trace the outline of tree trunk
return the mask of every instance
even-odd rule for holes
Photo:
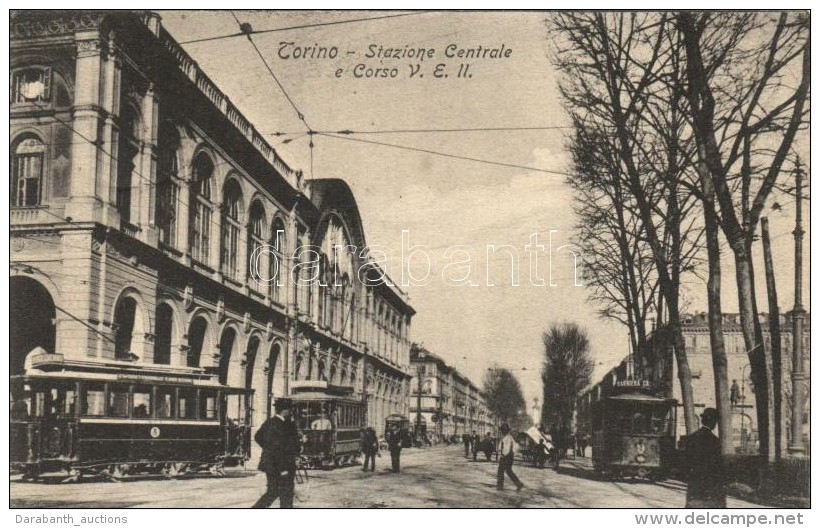
[[[774,425],[774,455],[776,460],[780,459],[783,453],[784,427],[785,423],[784,419],[782,377],[782,361],[780,323],[780,316],[770,243],[768,219],[764,217],[761,221],[762,240],[769,309],[769,325],[771,341],[772,374],[773,382],[772,402]]]
[[[742,250],[733,247],[735,259],[736,275],[742,331],[747,354],[749,358],[752,381],[754,385],[758,435],[760,446],[760,454],[763,461],[774,462],[773,442],[769,441],[774,437],[774,427],[770,402],[770,371],[767,367],[766,355],[762,341],[756,339],[755,324],[759,326],[755,309],[751,262],[744,243],[740,243],[744,246]]]
[[[714,193],[708,173],[704,170],[699,170],[704,197],[705,231],[708,259],[708,274],[707,289],[708,317],[712,362],[714,374],[715,399],[719,416],[719,431],[722,454],[733,454],[732,429],[732,407],[729,397],[728,372],[728,363],[725,348],[722,324],[721,285],[721,270],[719,237],[719,228],[714,206]]]
[[[694,397],[691,380],[691,373],[686,352],[686,348],[681,326],[677,303],[670,302],[669,297],[667,299],[669,319],[668,328],[672,336],[675,356],[678,369],[678,376],[681,388],[681,397],[684,409],[684,419],[687,435],[694,433],[699,428],[699,423],[694,410]]]

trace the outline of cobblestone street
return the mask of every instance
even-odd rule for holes
[[[394,474],[389,471],[390,458],[386,454],[379,458],[375,473],[363,473],[360,466],[324,471],[309,471],[309,483],[297,485],[295,508],[395,508],[476,507],[579,508],[613,507],[624,508],[682,508],[685,502],[685,484],[674,480],[659,483],[641,482],[614,482],[599,479],[593,472],[587,459],[565,460],[558,471],[522,466],[518,460],[513,469],[527,487],[518,493],[509,481],[505,491],[495,490],[496,462],[476,462],[464,458],[462,446],[404,450],[402,454],[402,473]],[[50,485],[12,480],[10,490],[12,507],[165,508],[192,507],[247,508],[263,493],[265,482],[264,474],[253,471],[230,473],[226,478],[190,477],[175,480],[140,478],[118,482],[86,482],[71,484]],[[728,507],[754,507],[758,505],[730,498]]]

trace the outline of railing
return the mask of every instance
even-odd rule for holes
[[[168,38],[163,38],[162,42],[166,48],[177,62],[183,72],[187,76],[192,80],[196,80],[196,63],[187,55],[188,54],[174,42]]]
[[[47,221],[46,216],[41,207],[28,207],[24,208],[11,208],[10,222],[11,224],[20,223],[39,223]],[[48,222],[53,222],[58,221],[58,218],[54,216],[48,215],[49,219]]]
[[[121,232],[129,236],[136,238],[138,237],[141,230],[139,227],[124,220],[121,220],[120,228]]]
[[[301,171],[295,171],[284,162],[262,136],[229,100],[225,94],[220,91],[200,68],[194,60],[179,46],[165,30],[159,37],[164,46],[169,52],[185,75],[195,83],[198,88],[237,128],[254,146],[276,170],[280,174],[295,188],[299,189],[301,185]]]

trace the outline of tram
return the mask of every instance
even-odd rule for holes
[[[658,397],[647,392],[633,388],[613,393],[592,404],[590,416],[592,435],[592,461],[594,469],[599,473],[617,478],[631,477],[662,479],[669,475],[674,463],[675,449],[676,399]]]
[[[318,469],[342,466],[355,463],[361,452],[361,437],[365,419],[363,402],[352,395],[352,388],[330,386],[320,381],[315,387],[307,386],[296,388],[291,396],[294,405],[293,412],[302,441],[302,450],[300,456],[300,462],[304,467]]]
[[[417,446],[421,446],[422,442],[421,438],[426,434],[426,424],[422,423],[419,427],[413,427],[407,417],[397,414],[391,414],[385,420],[385,433],[392,427],[396,427],[399,432],[403,449],[404,448],[414,447],[414,439],[417,443]]]
[[[87,475],[97,475],[116,480],[129,474],[156,473],[171,477],[202,470],[221,475],[224,468],[244,464],[250,453],[250,405],[252,391],[221,386],[211,379],[90,372],[40,372],[32,370],[25,374],[10,376],[10,467],[25,479],[72,481]]]

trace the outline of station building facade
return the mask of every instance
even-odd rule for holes
[[[195,375],[214,378],[221,385],[254,389],[253,420],[255,427],[270,415],[272,401],[304,386],[343,386],[367,403],[367,423],[382,430],[385,415],[408,412],[410,385],[410,327],[414,311],[407,298],[367,256],[365,235],[354,196],[343,179],[309,179],[287,164],[163,27],[159,16],[151,12],[16,12],[11,19],[10,163],[11,273],[10,375],[38,368],[123,370],[153,379]]]

